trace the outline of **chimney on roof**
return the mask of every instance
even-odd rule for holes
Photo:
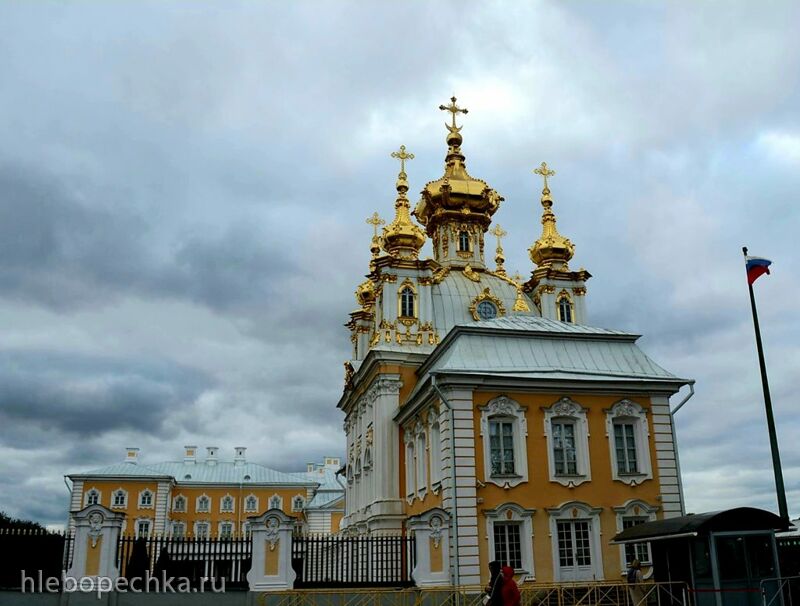
[[[325,457],[325,468],[330,469],[334,471],[338,471],[341,466],[341,459],[338,457]]]
[[[211,466],[216,465],[217,461],[217,456],[219,448],[215,446],[207,446],[207,451],[206,464]]]
[[[184,460],[184,464],[194,464],[196,461],[197,446],[193,445],[187,445],[183,448],[185,449]]]
[[[246,454],[246,447],[240,447],[235,447],[235,451],[234,462],[235,466],[243,466],[246,461],[245,452]]]
[[[136,464],[138,463],[138,454],[140,449],[135,447],[127,447],[126,450],[126,455],[125,462]]]
[[[315,463],[311,462],[310,462],[308,463],[307,464],[307,472],[310,473],[315,471]]]

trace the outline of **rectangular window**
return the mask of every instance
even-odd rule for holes
[[[521,524],[517,522],[497,522],[493,524],[494,538],[494,545],[495,559],[503,565],[507,565],[517,570],[522,569],[521,538]]]
[[[514,425],[513,421],[505,420],[490,420],[489,424],[490,434],[490,456],[491,476],[515,475],[514,450]]]
[[[625,554],[625,566],[628,567],[634,559],[638,559],[640,563],[644,564],[649,563],[651,558],[650,554],[649,543],[646,542],[642,543],[624,544]],[[623,517],[622,526],[623,530],[649,521],[648,517],[638,516]]]
[[[554,467],[556,475],[578,475],[575,433],[575,427],[574,423],[561,421],[561,422],[554,421],[552,424],[553,436],[553,445]]]
[[[148,537],[150,528],[150,522],[145,520],[141,520],[137,522],[136,533],[137,538],[140,537]]]
[[[219,533],[220,538],[231,538],[233,531],[233,524],[225,522],[220,524]]]
[[[209,523],[197,523],[196,526],[195,534],[197,538],[208,538],[209,534]]]
[[[586,520],[558,520],[557,525],[557,535],[559,555],[559,564],[562,569],[591,566],[591,555],[590,522]]]
[[[173,522],[173,536],[176,538],[183,538],[185,535],[185,527],[184,523],[180,522]]]
[[[619,474],[634,474],[638,473],[636,442],[635,438],[634,425],[630,423],[615,423],[614,428],[615,448],[617,464],[617,470]]]

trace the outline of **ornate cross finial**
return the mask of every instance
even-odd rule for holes
[[[459,113],[467,114],[468,110],[465,108],[459,108],[456,104],[456,97],[452,96],[450,105],[440,105],[439,108],[441,110],[450,112],[452,115],[452,128],[454,129],[458,128],[456,124],[456,115]]]
[[[516,272],[512,277],[512,278],[516,283],[521,284],[523,280],[523,276],[518,272]]]
[[[391,157],[394,158],[399,159],[401,163],[401,173],[405,174],[405,160],[411,160],[415,157],[413,153],[406,153],[406,147],[403,145],[401,145],[399,151],[393,152],[391,153]]]
[[[372,225],[374,229],[374,237],[378,237],[378,230],[380,226],[385,224],[385,221],[379,216],[377,212],[374,212],[370,217],[366,219],[366,223]]]
[[[534,173],[542,176],[544,181],[544,186],[543,191],[549,191],[547,178],[556,175],[555,171],[549,169],[546,162],[542,162],[539,168],[534,169]]]
[[[501,250],[501,239],[508,234],[499,224],[496,224],[494,228],[490,232],[491,234],[496,236],[497,240],[497,248]]]

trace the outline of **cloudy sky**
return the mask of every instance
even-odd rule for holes
[[[190,2],[0,3],[0,510],[48,523],[64,522],[68,501],[62,475],[122,460],[124,446],[139,446],[145,462],[179,458],[183,444],[249,446],[249,458],[286,471],[343,450],[342,418],[336,409],[349,342],[344,324],[369,257],[369,213],[391,217],[396,162],[388,155],[402,143],[417,155],[408,168],[412,192],[440,174],[445,151],[442,104],[453,92],[470,111],[463,130],[468,166],[507,198],[495,219],[510,232],[505,245],[509,269],[530,272],[526,249],[539,234],[538,180],[530,170],[544,159],[559,173],[551,181],[561,230],[578,246],[574,265],[588,268],[590,323],[642,333],[641,345],[655,360],[678,375],[697,379],[697,394],[677,415],[688,511],[748,504],[775,509],[772,474],[741,247],[774,259],[773,274],[756,283],[792,516],[800,515],[800,444],[796,379],[800,368],[800,246],[800,48],[798,3],[685,3],[507,2]]]

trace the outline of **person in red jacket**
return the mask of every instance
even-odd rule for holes
[[[510,566],[503,566],[502,571],[503,577],[502,594],[504,606],[520,606],[521,598],[519,589],[516,583],[513,579],[514,571]]]

